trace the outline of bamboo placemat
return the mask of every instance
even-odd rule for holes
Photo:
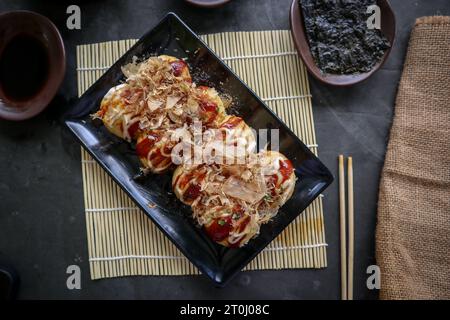
[[[88,154],[82,149],[82,171],[90,269],[92,279],[133,275],[175,275],[198,274],[199,272],[178,250]],[[297,56],[289,31],[263,31],[210,34],[202,37],[208,44],[285,122],[317,155],[317,150],[309,86],[305,67]],[[245,268],[244,270],[302,268],[322,268],[327,267],[325,234],[323,220],[322,198],[319,197],[276,239]],[[137,40],[123,40],[77,46],[77,64],[78,94],[80,95]]]

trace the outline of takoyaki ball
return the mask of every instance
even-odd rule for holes
[[[126,84],[121,84],[110,89],[104,97],[101,102],[99,111],[94,115],[99,118],[100,118],[105,126],[110,132],[119,137],[128,141],[135,139],[139,130],[139,123],[140,119],[138,114],[135,114],[132,108],[129,108],[128,100],[130,95],[130,90]],[[141,93],[135,93],[139,95]]]
[[[172,186],[175,194],[180,201],[187,205],[191,205],[197,200],[199,200],[202,194],[201,190],[203,182],[206,176],[206,168],[203,166],[198,166],[194,168],[188,169],[183,166],[179,166],[175,171],[172,178]]]
[[[278,208],[284,205],[292,195],[295,187],[296,178],[293,166],[290,160],[280,153],[275,151],[265,151],[260,153],[260,159],[264,174],[267,188],[267,193],[263,200],[266,207],[273,208]]]
[[[187,63],[183,60],[172,56],[164,55],[160,55],[159,58],[164,61],[166,61],[170,64],[172,68],[173,74],[176,77],[180,77],[187,82],[191,83],[192,79],[190,73]]]
[[[172,160],[171,156],[172,150],[176,143],[170,139],[170,136],[166,130],[148,130],[141,133],[138,137],[136,145],[136,152],[142,164],[144,169],[154,173],[163,173],[172,167]]]

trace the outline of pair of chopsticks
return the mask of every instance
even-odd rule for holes
[[[347,238],[346,233],[347,229],[346,220],[346,208],[345,185],[345,175],[344,156],[339,154],[339,192],[340,214],[340,241],[341,275],[341,300],[353,300],[353,274],[354,252],[354,209],[353,186],[353,168],[352,157],[348,157],[347,165],[347,183],[348,195],[347,200],[348,206],[347,210],[348,218],[348,256],[347,258],[346,243]]]

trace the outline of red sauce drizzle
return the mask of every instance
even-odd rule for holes
[[[199,90],[206,91],[210,88],[209,87],[201,85],[197,87]]]
[[[174,189],[177,184],[179,180],[180,176],[181,175],[177,175],[175,179],[172,183],[172,186]]]
[[[221,125],[221,127],[228,129],[232,129],[236,127],[243,121],[242,118],[238,117],[232,116],[226,122]]]
[[[274,196],[276,195],[276,187],[280,185],[288,179],[289,179],[291,175],[293,172],[293,166],[290,160],[286,159],[287,160],[280,160],[279,162],[280,166],[279,171],[280,172],[282,177],[282,181],[278,181],[278,175],[276,174],[269,177],[268,182],[269,186],[272,182],[275,187],[274,186],[271,190],[271,195]]]
[[[210,123],[214,121],[214,120],[217,116],[218,115],[217,104],[213,102],[205,100],[204,100],[200,102],[200,107],[202,114],[202,118],[206,123]]]
[[[151,149],[154,145],[159,139],[159,136],[156,134],[149,134],[149,135],[140,141],[136,146],[136,152],[139,157],[147,157],[147,156]]]
[[[243,221],[239,222],[239,224],[237,232],[242,232],[246,227],[250,221],[250,217],[247,216]],[[236,248],[240,247],[240,245],[242,241],[245,237],[245,235],[243,235],[239,240],[234,243],[229,243],[229,247],[232,248]]]
[[[165,168],[171,164],[171,158],[166,156],[162,154],[160,149],[158,149],[153,152],[152,153],[149,159],[149,160],[154,167],[161,169]]]
[[[183,174],[180,182],[179,185],[180,188],[184,189],[185,186],[188,182],[189,184],[189,181],[193,179],[193,173],[191,172],[192,173]],[[178,183],[178,178],[177,181]]]
[[[131,99],[131,91],[130,89],[127,89],[123,90],[121,93],[120,91],[120,96],[125,99],[128,100],[130,97]]]
[[[293,172],[293,166],[290,160],[286,159],[287,160],[280,160],[280,168],[279,170],[283,178],[283,179],[282,183],[288,179],[291,175]]]
[[[242,222],[241,221],[238,229],[238,232],[242,232],[246,227],[249,223],[250,222],[250,218],[248,215]]]
[[[173,74],[177,77],[179,77],[182,73],[183,71],[187,66],[186,62],[182,60],[179,60],[172,62],[171,65],[172,66]]]
[[[131,138],[135,138],[137,134],[137,132],[139,128],[139,121],[138,121],[134,123],[128,128],[128,133]]]
[[[206,227],[205,226],[205,230],[208,235],[212,240],[217,242],[222,241],[228,237],[232,229],[231,218],[231,216],[226,216],[228,217],[224,217],[218,218],[214,220],[213,221],[210,226]],[[223,221],[220,224],[219,221]]]
[[[244,209],[240,204],[236,204],[233,208],[232,210],[234,214],[235,213],[240,215],[242,214],[246,211]]]
[[[97,116],[101,118],[103,118],[106,112],[109,107],[109,105],[105,103],[104,103],[102,104],[101,105],[100,109],[97,113]]]
[[[173,145],[172,144],[168,144],[164,146],[163,150],[166,155],[171,153],[172,149],[173,149]]]
[[[205,100],[200,102],[200,106],[203,112],[216,112],[217,110],[217,104],[213,102]]]
[[[158,149],[153,152],[152,152],[149,160],[153,162],[152,163],[157,165],[160,162],[165,158],[161,153],[160,149]]]
[[[190,184],[186,191],[184,192],[183,197],[184,200],[189,203],[193,201],[200,195],[200,192],[201,186],[195,183],[194,184]]]

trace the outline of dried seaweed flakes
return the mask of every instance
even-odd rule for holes
[[[367,7],[376,3],[372,0],[299,0],[302,8],[306,31],[312,54],[316,64],[323,73],[336,74],[355,74],[369,72],[380,60],[390,46],[389,42],[380,30],[367,28],[367,20],[369,16],[367,12]]]

